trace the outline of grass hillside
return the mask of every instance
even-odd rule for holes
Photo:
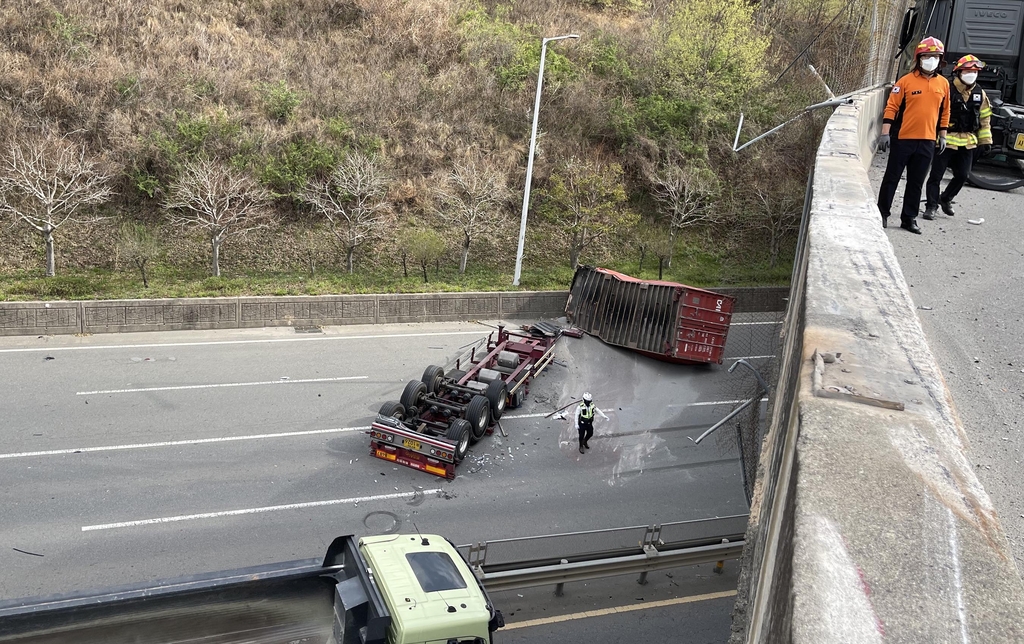
[[[581,38],[548,44],[522,287],[563,288],[572,274],[572,260],[609,265],[636,274],[656,275],[659,258],[666,277],[701,285],[784,282],[810,164],[822,123],[810,117],[737,155],[730,150],[740,111],[745,112],[744,140],[789,118],[798,108],[824,98],[822,89],[797,72],[775,83],[776,73],[829,16],[828,4],[751,5],[739,0],[519,0],[513,3],[466,0],[67,0],[5,0],[0,9],[0,163],[9,176],[16,149],[77,149],[113,193],[96,204],[84,204],[53,232],[56,278],[45,278],[45,237],[17,215],[33,205],[32,196],[9,181],[0,198],[8,206],[0,246],[0,297],[7,299],[261,293],[305,293],[505,288],[512,278],[542,37],[574,33]],[[202,161],[259,192],[246,235],[226,235],[219,251],[222,277],[210,278],[211,230],[188,225],[181,186]],[[378,183],[362,188],[339,180],[371,165]],[[339,207],[333,215],[311,196],[317,187]],[[139,261],[148,270],[143,288]]]

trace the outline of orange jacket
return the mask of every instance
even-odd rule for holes
[[[891,90],[884,113],[883,122],[893,124],[894,129],[898,128],[897,139],[936,140],[938,130],[948,129],[950,113],[950,88],[947,79],[938,74],[928,77],[916,69],[900,78]]]

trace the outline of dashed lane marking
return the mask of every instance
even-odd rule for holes
[[[0,459],[6,459],[86,453],[154,448],[254,440],[281,438],[322,434],[341,433],[363,431],[369,430],[370,426],[348,427],[324,429],[236,436],[145,443],[76,448],[0,454]]]
[[[556,623],[630,612],[653,609],[703,601],[732,597],[738,594],[736,590],[724,591],[652,602],[648,602],[615,607],[524,621],[520,622],[506,623],[503,630],[512,630],[547,625]]]
[[[0,353],[44,352],[65,351],[152,348],[199,346],[299,342],[315,342],[353,340],[444,336],[473,335],[482,336],[481,331],[454,331],[450,332],[431,332],[400,334],[384,334],[340,336],[277,338],[242,340],[207,341],[193,342],[105,345],[59,346],[0,349]]]
[[[105,524],[85,526],[81,528],[82,532],[146,526],[151,525],[175,522],[264,513],[337,505],[415,497],[421,495],[441,493],[442,489],[433,489],[368,496],[299,503],[195,514],[173,516]]]
[[[308,379],[284,379],[268,381],[224,383],[155,387],[75,392],[77,396],[90,395],[113,394],[161,391],[184,390],[254,386],[312,383],[358,380],[368,379],[367,375],[357,376]]]

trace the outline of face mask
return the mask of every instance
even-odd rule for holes
[[[961,80],[967,85],[973,85],[977,79],[978,74],[975,71],[970,73],[961,73]]]
[[[935,58],[922,58],[920,62],[921,68],[926,72],[930,73],[936,70],[939,64],[939,60]]]

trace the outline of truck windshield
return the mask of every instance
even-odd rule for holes
[[[420,585],[425,592],[432,592],[467,588],[466,582],[459,572],[450,556],[443,552],[418,552],[406,554],[407,559]]]

